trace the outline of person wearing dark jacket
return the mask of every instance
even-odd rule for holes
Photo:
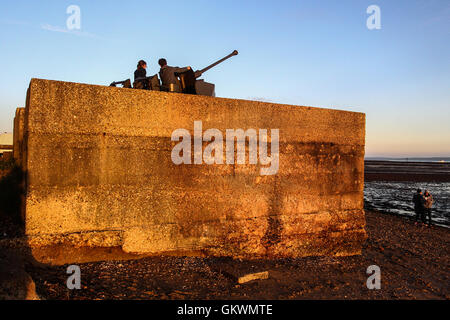
[[[433,202],[433,198],[431,194],[430,194],[428,190],[425,190],[424,197],[425,202],[424,203],[424,212],[425,210],[424,218],[428,217],[428,223],[430,226],[432,225],[431,214]]]
[[[134,73],[134,82],[133,86],[136,88],[145,89],[147,85],[146,76],[146,71],[147,65],[145,61],[141,59],[138,63],[137,68]]]
[[[182,73],[190,69],[190,67],[181,68],[177,67],[168,66],[166,59],[162,58],[158,62],[161,68],[159,73],[162,84],[162,90],[172,92],[181,92],[181,88],[180,88],[178,80],[174,73]]]
[[[424,217],[425,209],[425,200],[423,195],[421,189],[417,189],[417,191],[414,195],[412,200],[414,204],[414,210],[416,214],[416,221],[423,221]]]

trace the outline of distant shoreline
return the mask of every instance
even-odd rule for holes
[[[365,160],[365,181],[400,181],[423,182],[450,182],[450,162],[432,162],[408,161],[408,162],[396,160],[397,161],[387,160]]]
[[[421,162],[440,163],[450,163],[450,157],[408,157],[400,158],[380,157],[367,157],[366,156],[365,161],[385,161],[400,162],[404,162],[408,163],[413,162]]]

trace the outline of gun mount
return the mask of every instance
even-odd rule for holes
[[[206,82],[202,79],[196,80],[200,77],[207,71],[235,55],[238,55],[238,51],[234,50],[232,53],[202,69],[195,72],[191,69],[182,73],[176,73],[176,76],[179,77],[181,87],[183,93],[187,93],[203,95],[210,96],[215,96],[215,85],[211,83]]]
[[[131,84],[131,80],[129,79],[122,81],[113,82],[109,85],[112,87],[116,87],[118,85],[122,85],[123,88],[132,88]]]
[[[117,87],[117,85],[121,85],[123,89],[124,88],[129,88],[140,89],[151,90],[160,91],[160,82],[158,77],[156,74],[148,77],[138,78],[134,81],[133,85],[131,84],[131,80],[129,79],[122,81],[116,81],[111,83],[110,86],[113,87]]]

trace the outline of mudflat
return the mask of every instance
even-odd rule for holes
[[[366,160],[365,163],[365,181],[403,181],[426,182],[450,182],[450,162],[418,162],[410,161],[412,162],[400,161],[388,161]]]
[[[373,211],[366,211],[368,237],[361,256],[339,257],[310,257],[295,259],[269,260],[234,260],[227,258],[161,257],[145,257],[141,259],[123,260],[131,258],[121,256],[120,252],[109,251],[108,261],[80,263],[82,290],[68,290],[66,286],[67,276],[67,265],[55,266],[38,265],[25,258],[23,264],[10,264],[11,268],[24,268],[34,281],[37,293],[41,299],[199,299],[450,299],[449,284],[450,271],[449,246],[450,235],[448,228],[420,225],[406,218]],[[381,290],[369,290],[366,285],[367,277],[366,270],[371,265],[378,265],[381,270]],[[269,278],[239,285],[237,280],[241,275],[269,271]],[[102,259],[101,248],[96,252],[90,252],[93,260]],[[90,257],[84,253],[83,261]]]

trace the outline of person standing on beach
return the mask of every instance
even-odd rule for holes
[[[425,203],[425,199],[422,193],[422,191],[421,189],[417,189],[417,191],[414,195],[412,200],[414,204],[414,210],[416,214],[416,222],[419,221],[423,221],[424,219]]]
[[[430,194],[428,190],[425,190],[424,199],[425,200],[424,207],[426,216],[428,216],[428,224],[430,225],[432,224],[431,215],[432,208],[433,202],[433,198],[431,194]]]

